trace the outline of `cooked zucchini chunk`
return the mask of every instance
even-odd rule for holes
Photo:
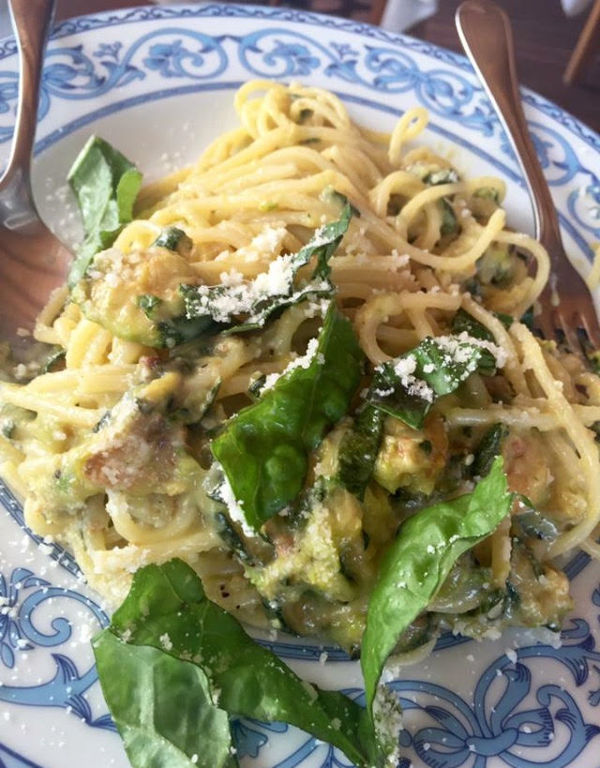
[[[156,348],[173,346],[195,335],[184,315],[184,300],[179,290],[180,284],[197,282],[197,278],[189,264],[179,253],[169,248],[155,244],[146,251],[135,251],[125,254],[115,248],[111,248],[96,255],[90,268],[72,290],[71,297],[79,306],[88,319],[98,323],[120,338]],[[181,320],[173,323],[173,318]]]
[[[388,417],[385,422],[382,443],[375,463],[374,478],[384,488],[393,495],[400,487],[412,493],[431,495],[445,465],[447,452],[447,439],[442,420],[430,416],[422,430],[413,429],[394,417]]]

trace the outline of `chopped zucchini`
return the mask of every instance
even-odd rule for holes
[[[501,201],[499,192],[496,188],[490,187],[481,187],[474,191],[468,203],[468,207],[476,218],[486,220],[491,216],[498,207]]]
[[[116,249],[109,249],[98,254],[86,274],[72,290],[72,299],[89,319],[100,324],[118,337],[153,347],[173,346],[190,337],[186,331],[188,323],[184,315],[184,301],[179,291],[179,284],[192,281],[196,278],[188,262],[177,253],[162,247],[152,247],[146,252],[122,253]],[[176,323],[168,323],[164,318],[181,318],[180,328]]]
[[[362,500],[367,486],[373,473],[375,463],[381,440],[384,418],[383,412],[371,406],[366,406],[355,415],[352,427],[346,431],[342,439],[339,452],[339,479],[348,490]]]
[[[12,418],[4,416],[0,416],[0,433],[7,439],[12,439],[14,435],[16,425],[14,420]]]
[[[438,623],[435,616],[431,613],[427,612],[418,617],[410,624],[400,637],[394,649],[392,656],[392,664],[394,658],[411,652],[425,645],[433,640],[436,634]]]
[[[459,226],[457,218],[453,208],[447,199],[443,198],[440,202],[442,213],[442,221],[440,229],[440,234],[444,237],[457,234],[459,230]]]
[[[102,418],[102,423],[88,433],[78,444],[66,451],[53,456],[47,471],[41,473],[37,468],[27,479],[46,519],[51,520],[62,514],[64,510],[76,509],[92,496],[108,489],[135,495],[152,493],[174,495],[188,491],[197,484],[200,467],[185,448],[183,427],[170,421],[164,414],[167,402],[180,380],[175,373],[166,375],[128,393]]]
[[[528,627],[545,626],[552,628],[559,628],[564,617],[572,607],[572,600],[569,593],[569,581],[565,574],[550,564],[537,561],[531,552],[524,547],[514,544],[511,559],[511,569],[509,580],[519,596],[518,605],[515,610],[515,624]]]
[[[374,479],[391,494],[395,493],[401,488],[411,493],[430,495],[433,491],[437,481],[445,465],[447,450],[447,439],[443,424],[439,418],[430,417],[422,430],[414,429],[391,417],[385,419],[384,433],[374,467]]]
[[[477,262],[477,273],[479,281],[484,285],[504,286],[510,283],[514,279],[515,273],[515,257],[509,244],[496,244],[487,249]]]
[[[362,549],[362,514],[359,502],[345,489],[338,487],[330,492],[322,502],[317,501],[309,512],[305,525],[286,536],[274,541],[277,553],[275,559],[265,567],[247,569],[248,576],[261,595],[268,600],[284,600],[296,599],[308,588],[330,600],[347,602],[355,596],[355,586],[342,574],[339,553],[353,541],[359,541]]]
[[[499,205],[500,199],[499,193],[496,188],[490,187],[480,187],[473,192],[473,197],[484,199],[488,199],[492,200]]]
[[[556,539],[558,535],[558,530],[553,521],[548,518],[543,516],[541,512],[535,509],[525,497],[521,497],[521,501],[518,511],[512,515],[512,533],[519,538],[524,539],[528,538],[548,541],[552,541]]]
[[[20,407],[6,403],[0,404],[0,434],[7,439],[16,439],[19,425],[25,423],[32,421],[36,416],[33,412]]]
[[[511,491],[521,494],[531,500],[531,504],[538,508],[543,508],[549,501],[554,483],[554,475],[550,466],[550,456],[540,433],[533,431],[525,434],[510,433],[505,439],[502,448],[505,464],[505,469]]]
[[[65,349],[56,345],[51,348],[42,364],[40,368],[40,375],[43,374],[55,371],[59,368],[59,364],[63,363],[66,353]]]
[[[462,614],[478,609],[487,601],[490,590],[491,576],[490,569],[477,564],[471,552],[468,552],[457,560],[446,579],[428,606],[428,610],[440,613],[451,614]]]
[[[215,515],[215,521],[218,533],[224,543],[237,557],[241,562],[250,565],[254,565],[255,561],[253,557],[246,547],[246,543],[244,538],[238,531],[230,519],[224,511],[218,510]]]

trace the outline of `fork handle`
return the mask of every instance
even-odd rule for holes
[[[10,203],[3,206],[0,200],[0,209],[5,208],[3,218],[6,218],[8,204],[12,215],[29,211],[35,213],[30,181],[30,167],[36,129],[38,104],[42,73],[43,56],[54,13],[55,0],[8,0],[18,48],[20,73],[17,112],[11,152],[5,171],[0,180],[0,195],[4,198],[10,197]]]
[[[551,254],[562,247],[559,224],[554,204],[535,149],[528,130],[519,91],[512,32],[509,18],[503,10],[490,0],[465,0],[458,8],[456,14],[456,24],[463,46],[500,118],[503,127],[515,153],[528,187],[533,205],[535,236]]]

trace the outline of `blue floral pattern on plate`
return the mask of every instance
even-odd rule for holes
[[[514,184],[522,184],[513,156],[490,105],[463,58],[421,42],[353,22],[287,9],[210,4],[199,6],[139,8],[66,21],[55,30],[44,68],[37,150],[41,154],[77,128],[136,105],[183,94],[233,88],[250,77],[305,79],[333,89],[348,101],[393,115],[401,115],[403,103],[420,103],[432,113],[432,132],[480,157]],[[494,646],[479,647],[461,637],[445,636],[438,641],[436,658],[467,661],[475,676],[471,689],[444,685],[443,675],[430,680],[422,667],[408,670],[405,678],[391,682],[406,711],[406,728],[400,736],[402,756],[398,767],[465,768],[568,768],[596,768],[588,762],[600,753],[600,656],[595,635],[600,615],[600,585],[589,577],[588,556],[580,554],[573,558],[566,569],[576,584],[580,614],[570,619],[560,648],[532,643],[506,653]],[[84,612],[96,630],[107,622],[106,612],[80,582],[79,568],[68,553],[28,532],[36,557],[17,554],[10,537],[25,527],[22,510],[14,496],[0,484],[0,501],[9,514],[0,523],[3,539],[0,568],[0,703],[10,712],[64,712],[107,745],[117,744],[112,722],[100,698],[92,655],[73,652],[73,634]],[[600,138],[565,112],[535,94],[525,92],[536,147],[551,185],[561,195],[559,207],[563,227],[581,254],[589,256],[588,241],[600,237],[600,181],[597,160]],[[264,768],[351,768],[341,753],[284,725],[238,719],[233,726],[242,765]],[[17,88],[14,40],[0,41],[0,151],[12,135]],[[340,669],[339,681],[352,666],[341,650],[279,639],[261,641],[294,664],[316,664],[326,656],[328,669]],[[28,760],[31,744],[2,729],[0,723],[0,768],[40,767],[44,759]],[[33,681],[19,671],[28,656],[45,671]],[[361,702],[362,690],[357,686],[345,691]],[[62,573],[71,586],[58,585],[53,576]]]

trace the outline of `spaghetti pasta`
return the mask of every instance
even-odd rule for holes
[[[122,229],[111,248],[96,256],[79,285],[55,294],[36,322],[35,337],[64,351],[64,363],[25,382],[0,382],[1,472],[24,498],[27,524],[72,549],[91,585],[116,604],[127,592],[132,572],[141,565],[180,556],[200,573],[209,596],[250,624],[288,628],[297,633],[328,635],[350,649],[360,644],[368,598],[381,558],[402,521],[431,500],[453,497],[473,487],[490,445],[503,454],[509,483],[516,495],[511,519],[457,563],[461,575],[443,610],[429,610],[431,632],[448,626],[478,637],[508,623],[557,625],[569,605],[564,575],[551,559],[581,545],[595,555],[600,509],[600,469],[593,427],[600,422],[600,381],[581,361],[533,335],[518,319],[538,298],[549,276],[549,260],[540,243],[506,228],[503,181],[489,176],[463,180],[449,162],[425,146],[413,147],[428,121],[423,108],[407,111],[389,136],[358,127],[335,95],[314,87],[255,81],[242,86],[234,99],[241,126],[215,139],[196,164],[141,190],[137,217]],[[231,418],[294,368],[307,368],[326,304],[334,293],[339,311],[351,321],[367,363],[363,394],[380,366],[403,359],[427,339],[463,338],[481,355],[482,344],[497,351],[494,371],[470,369],[470,376],[434,402],[421,428],[386,415],[370,477],[361,496],[339,482],[339,457],[362,409],[360,394],[311,454],[302,486],[309,503],[299,519],[288,506],[263,525],[260,536],[248,531],[235,508],[209,489],[215,464],[210,442]],[[235,332],[244,291],[254,290],[265,306],[282,293],[291,257],[338,220],[346,198],[355,210],[329,264],[330,277],[308,278],[309,262],[300,267],[293,290],[306,293],[265,316],[248,332]],[[182,285],[205,307],[217,297],[238,307],[227,331],[213,310],[214,329],[186,337],[159,335],[188,315],[164,314],[181,300]],[[456,318],[467,316],[471,332],[461,337]],[[179,232],[177,244],[165,245],[164,232]],[[405,380],[415,385],[413,372],[403,366]],[[431,643],[430,631],[417,644]]]

